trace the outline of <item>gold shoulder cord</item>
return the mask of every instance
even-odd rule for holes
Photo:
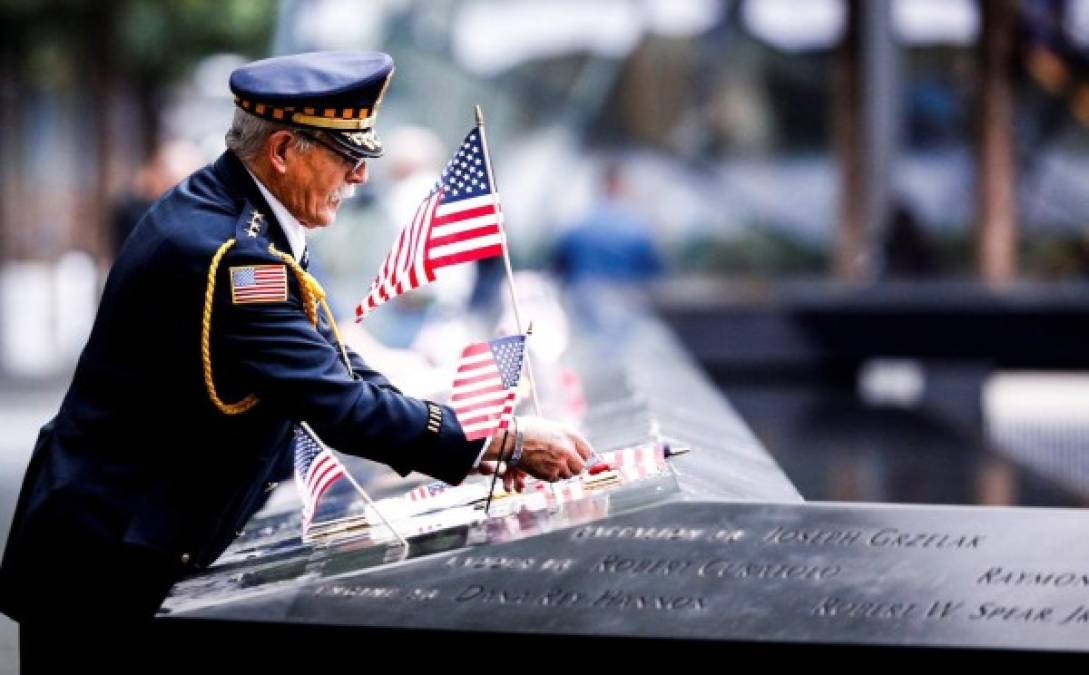
[[[222,258],[237,241],[233,238],[222,244],[213,257],[208,273],[202,324],[201,347],[204,381],[210,400],[219,411],[226,415],[236,415],[244,413],[253,408],[258,402],[258,398],[251,393],[235,403],[225,403],[219,398],[213,379],[210,351],[210,331],[217,269]],[[320,304],[326,316],[347,368],[351,373],[351,364],[332,313],[326,301],[324,290],[314,277],[306,272],[291,255],[278,251],[271,243],[268,249],[269,253],[277,257],[292,269],[299,284],[302,297],[304,310],[310,323],[316,328],[318,323],[317,309]]]

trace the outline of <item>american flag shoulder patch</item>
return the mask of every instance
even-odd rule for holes
[[[279,302],[287,301],[288,296],[286,266],[281,264],[270,265],[238,266],[230,268],[232,304],[241,304]]]

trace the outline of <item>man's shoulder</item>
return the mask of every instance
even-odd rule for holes
[[[222,159],[198,171],[187,178],[161,198],[148,213],[149,236],[160,239],[174,252],[206,260],[233,238],[236,243],[235,250],[250,249],[266,241],[268,236],[268,220],[254,204],[249,196],[251,186],[246,183],[249,179],[243,172],[226,170]]]

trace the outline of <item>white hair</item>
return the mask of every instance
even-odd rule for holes
[[[293,127],[258,117],[239,108],[235,108],[231,126],[225,137],[226,147],[231,150],[244,162],[248,164],[254,161],[260,153],[266,141],[271,134],[281,130],[296,131]],[[314,144],[306,138],[296,133],[293,141],[295,148],[301,152],[307,152]]]

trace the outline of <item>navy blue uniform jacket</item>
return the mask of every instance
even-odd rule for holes
[[[283,232],[242,163],[229,151],[208,167],[195,173],[156,203],[130,236],[109,274],[94,326],[58,415],[42,431],[26,474],[0,574],[0,610],[18,620],[59,611],[56,606],[106,582],[115,561],[156,560],[161,572],[147,584],[128,572],[123,588],[107,589],[110,594],[135,596],[140,607],[158,607],[172,581],[215,560],[264,501],[267,484],[292,450],[293,425],[304,420],[334,449],[386,463],[404,475],[413,469],[452,483],[460,482],[472,468],[482,442],[467,442],[451,410],[444,407],[439,431],[428,430],[428,404],[402,394],[354,353],[349,373],[323,319],[317,330],[306,318],[295,276],[288,268],[289,298],[282,303],[232,304],[229,268],[245,264],[283,265],[267,248],[291,253]],[[209,265],[217,249],[232,236],[238,240],[219,265],[211,330],[211,353],[215,383],[223,401],[234,402],[253,392],[260,402],[245,414],[227,416],[213,407],[204,385],[201,355],[201,325]],[[249,225],[254,208],[264,216],[255,237]]]

